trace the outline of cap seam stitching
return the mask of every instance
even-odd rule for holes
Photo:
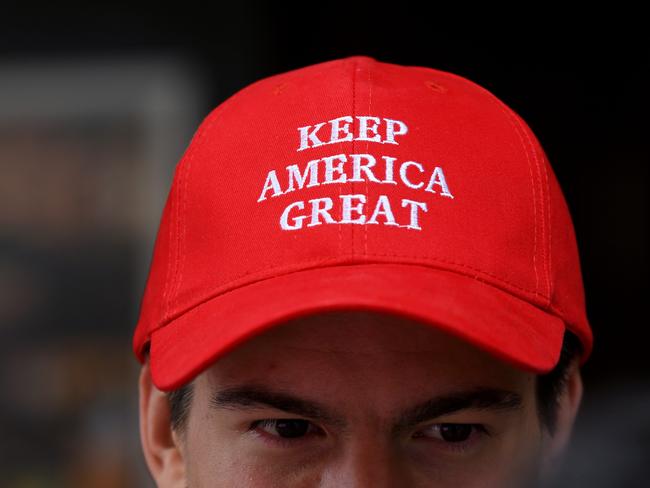
[[[351,57],[352,65],[352,128],[353,134],[357,132],[355,130],[356,100],[356,75],[358,63],[357,62],[357,57]],[[350,226],[351,254],[354,255],[355,251],[355,225]],[[339,228],[343,227],[342,226],[341,222],[342,218],[342,204],[339,207]],[[354,181],[350,181],[350,194],[354,194]],[[352,153],[355,153],[355,139],[353,136],[352,141]],[[337,185],[339,189],[339,202],[340,200],[343,185]]]
[[[551,214],[552,210],[551,203],[549,177],[549,171],[548,167],[550,165],[542,148],[542,163],[544,170],[545,180],[546,196],[547,212],[548,234],[547,244],[548,248],[547,267],[548,293],[549,305],[552,299],[554,293],[553,286],[553,281],[551,280],[552,272],[552,231],[551,227],[552,223]]]
[[[535,294],[539,294],[539,276],[537,268],[537,204],[537,194],[535,181],[530,154],[527,146],[524,141],[520,132],[521,128],[515,118],[516,125],[512,120],[512,116],[508,108],[503,106],[502,102],[488,91],[486,91],[490,96],[487,98],[492,101],[506,117],[509,123],[516,133],[527,160],[530,178],[533,201],[533,226],[534,230],[533,255],[533,268],[535,275]]]
[[[490,100],[494,101],[510,118],[515,118],[517,124],[521,126],[518,115],[500,99],[485,87],[468,78],[452,72],[426,67],[422,67],[422,69],[433,70],[445,76],[459,80],[464,83],[468,83],[476,89],[489,95]],[[540,179],[541,205],[541,210],[544,210],[545,199],[548,212],[546,225],[543,218],[542,223],[543,230],[548,227],[548,235],[550,236],[550,214],[551,210],[548,181],[548,171],[544,167],[544,171],[546,178],[546,195],[542,188],[541,173],[538,165],[537,168]],[[547,300],[550,305],[552,301],[552,293],[550,281],[551,267],[550,261],[551,251],[551,244],[549,236],[546,243],[542,242],[548,247],[548,256],[545,255],[544,249],[542,249],[542,259],[547,258],[542,264],[544,268],[547,287]],[[536,282],[538,279],[536,261],[536,250],[537,230],[536,215],[537,201],[535,189],[533,186],[533,193],[534,205],[533,209],[535,222],[534,229],[535,240],[534,245],[533,265],[536,276]],[[532,180],[532,169],[527,150],[526,153]],[[528,132],[522,126],[522,129],[528,138]],[[537,155],[535,155],[536,164],[538,164]],[[518,134],[521,141],[521,136]]]
[[[234,94],[221,104],[215,108],[206,116],[194,143],[191,150],[181,163],[182,177],[182,186],[180,180],[178,187],[178,200],[182,201],[183,209],[183,213],[179,211],[180,204],[176,204],[177,210],[177,218],[178,226],[182,226],[182,230],[177,233],[177,248],[174,271],[171,278],[166,314],[168,313],[170,303],[177,298],[184,272],[185,258],[185,254],[180,252],[180,248],[185,245],[186,227],[187,220],[180,217],[186,214],[187,202],[187,187],[191,172],[192,164],[201,142],[206,134],[214,124],[218,115],[222,114],[243,92],[243,90]],[[183,161],[188,161],[184,165]]]
[[[200,133],[197,136],[197,144],[193,146],[193,149],[183,161],[187,161],[187,163],[183,163],[181,167],[181,174],[179,177],[177,192],[178,196],[176,205],[175,220],[177,228],[176,237],[176,248],[173,271],[170,278],[169,289],[169,293],[167,301],[167,309],[166,314],[168,314],[170,306],[176,295],[179,287],[179,264],[181,257],[180,249],[182,244],[182,235],[185,231],[185,219],[183,219],[180,210],[181,204],[185,209],[185,195],[189,169],[195,154],[198,143],[202,138],[206,130],[206,126],[202,126]]]
[[[369,95],[368,106],[368,116],[372,116],[372,70],[370,66],[368,66],[368,91]],[[368,255],[367,225],[363,225],[364,237],[364,256]],[[364,178],[365,185],[365,189],[366,201],[369,201],[368,179]],[[365,154],[369,153],[369,140],[366,140],[365,149]]]
[[[168,313],[168,301],[169,285],[172,260],[173,225],[175,225],[174,212],[175,214],[175,202],[177,191],[177,185],[176,187],[172,181],[172,186],[170,192],[170,204],[169,213],[171,221],[169,223],[167,259],[167,264],[164,284],[162,294],[162,314],[163,318],[166,318]],[[177,165],[175,169],[174,173],[181,170],[181,167]]]
[[[379,264],[393,264],[417,266],[436,269],[475,279],[504,293],[509,294],[515,298],[526,302],[533,306],[543,310],[556,312],[558,317],[566,323],[564,310],[560,307],[553,304],[549,304],[545,306],[539,306],[529,302],[524,298],[513,294],[508,290],[500,287],[491,282],[481,278],[480,276],[470,276],[453,269],[435,267],[419,263],[392,263],[388,262],[370,263],[353,263],[349,264],[334,262],[330,267],[351,265],[353,266]],[[182,316],[203,305],[212,300],[253,284],[270,279],[319,268],[320,267],[304,268],[304,267],[276,275],[261,277],[250,282],[239,285],[215,294],[208,296],[190,307],[177,314],[149,332],[152,333],[159,329],[165,327]],[[533,293],[529,290],[526,290],[506,281],[502,282],[506,284],[526,292]],[[324,261],[315,261],[302,264],[322,264]],[[377,254],[377,256],[393,256],[388,253],[388,255]],[[461,266],[463,264],[453,263],[449,263]],[[490,276],[487,272],[486,275]]]
[[[168,262],[174,263],[174,267],[168,266],[163,287],[161,310],[163,321],[168,320],[171,303],[177,296],[182,280],[182,268],[179,275],[178,263],[179,257],[180,233],[177,235],[176,258],[172,262],[173,226],[180,226],[179,217],[174,218],[174,212],[178,213],[179,200],[187,195],[181,195],[181,179],[185,178],[189,179],[187,174],[191,166],[192,161],[204,136],[213,125],[218,117],[236,101],[249,91],[253,85],[261,85],[264,80],[259,80],[234,93],[215,107],[211,109],[203,119],[194,135],[187,146],[185,152],[176,166],[177,178],[172,178],[172,188],[176,192],[172,197],[170,212]],[[145,333],[145,342],[151,337],[151,333],[160,327],[150,328]],[[175,179],[178,184],[174,187]]]
[[[530,132],[522,122],[518,116],[511,115],[520,127],[524,134],[532,151],[535,161],[539,180],[541,207],[541,225],[542,235],[541,237],[542,245],[540,246],[541,252],[543,272],[546,280],[546,295],[550,298],[550,282],[548,260],[546,252],[546,248],[548,244],[548,239],[546,234],[548,218],[546,211],[546,203],[548,200],[547,196],[548,192],[544,185],[542,178],[542,172],[543,166],[540,162],[538,146],[531,137]]]
[[[449,264],[473,271],[479,275],[472,275],[472,277],[493,286],[499,288],[489,281],[480,278],[480,274],[486,276],[498,282],[511,287],[517,290],[545,299],[546,297],[539,293],[522,287],[511,282],[469,265],[439,258],[432,259],[440,264]],[[203,299],[200,303],[256,282],[308,269],[303,266],[314,266],[332,261],[335,265],[346,265],[337,261],[339,258],[345,256],[355,257],[352,253],[335,257],[330,257],[326,259],[303,261],[298,265],[302,266],[298,269],[275,275],[257,278],[250,282],[235,285],[228,289]],[[220,287],[227,287],[247,276],[280,268],[287,264],[284,263],[280,265],[269,266],[242,274],[218,286]],[[366,256],[375,257],[417,258],[419,256],[413,256],[388,253],[371,253]],[[429,267],[435,267],[428,264],[418,263],[387,263],[383,262],[379,264],[407,264]],[[175,318],[166,317],[164,323],[153,329],[150,332],[166,325],[167,322]],[[176,317],[181,315],[197,305],[195,304],[186,310],[176,315]],[[458,271],[446,268],[437,268],[460,274]],[[353,265],[376,264],[378,263],[349,263]],[[431,260],[431,257],[424,256],[424,258]]]
[[[172,201],[173,205],[170,214],[171,221],[169,226],[170,228],[169,251],[168,257],[170,262],[168,270],[167,280],[165,284],[167,290],[166,301],[164,301],[164,317],[168,316],[175,291],[175,278],[178,271],[178,266],[180,239],[179,224],[180,226],[180,214],[179,210],[182,193],[182,184],[186,176],[186,168],[184,164],[179,164],[178,169],[178,180]],[[189,152],[188,157],[195,151],[193,147]],[[173,239],[174,233],[176,238]],[[175,232],[171,231],[175,228]]]

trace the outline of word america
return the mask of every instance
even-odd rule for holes
[[[378,165],[374,156],[370,154],[339,154],[309,161],[302,174],[297,164],[287,166],[287,186],[282,190],[276,170],[269,170],[258,203],[267,199],[267,194],[272,191],[271,197],[276,197],[300,189],[335,183],[370,181],[379,184],[398,184],[395,178],[395,173],[399,174],[399,181],[407,187],[433,193],[438,193],[434,188],[438,188],[440,196],[454,198],[449,189],[442,168],[435,167],[429,177],[425,188],[425,180],[415,181],[415,174],[425,174],[425,167],[417,161],[402,161],[395,172],[396,157],[382,156],[383,167],[382,180],[378,179],[374,168]],[[399,225],[395,220],[389,199],[386,195],[380,195],[370,219],[365,220],[365,214],[353,219],[350,212],[362,213],[366,195],[360,195],[340,195],[342,207],[341,220],[335,221],[329,213],[335,203],[328,197],[310,200],[311,206],[311,220],[307,227],[321,224],[321,217],[325,223],[341,223],[376,224],[378,215],[383,215],[384,225]],[[287,206],[281,215],[280,222],[281,228],[285,230],[294,230],[302,228],[302,222],[308,216],[302,215],[292,217],[292,224],[288,223],[290,212],[304,209],[305,205],[303,201],[297,201]],[[420,230],[418,223],[418,209],[427,211],[426,203],[402,199],[401,207],[410,206],[410,224],[400,226]],[[320,178],[319,166],[324,166],[324,180]],[[345,172],[345,162],[351,167],[351,175]],[[356,198],[361,201],[353,207],[351,198]]]

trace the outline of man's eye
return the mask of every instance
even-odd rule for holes
[[[487,433],[486,429],[481,424],[444,423],[441,423],[439,424],[434,424],[419,432],[417,437],[431,437],[449,443],[459,443],[468,441],[474,431],[478,431],[478,433]]]
[[[265,419],[252,422],[251,429],[259,429],[263,431],[267,434],[274,437],[279,437],[285,439],[298,438],[303,437],[307,434],[313,432],[319,432],[319,430],[308,421],[304,419],[294,418],[296,419]]]

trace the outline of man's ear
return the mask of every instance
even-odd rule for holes
[[[579,364],[579,359],[575,358],[571,363],[567,369],[567,375],[564,389],[558,398],[556,425],[554,434],[546,439],[546,446],[544,458],[544,464],[547,471],[552,472],[558,467],[557,462],[566,450],[570,440],[575,420],[582,400],[583,392],[583,386]]]
[[[170,410],[166,394],[156,388],[151,379],[149,364],[148,360],[141,368],[139,380],[139,398],[140,432],[141,443],[148,468],[158,488],[184,488],[186,484],[186,477],[184,461],[179,437],[171,430],[170,417]]]

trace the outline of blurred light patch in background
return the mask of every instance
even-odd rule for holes
[[[204,78],[196,67],[178,57],[159,55],[93,60],[80,58],[31,60],[0,65],[0,433],[0,470],[2,487],[134,487],[153,486],[141,453],[138,422],[137,387],[138,364],[129,350],[159,219],[175,167],[197,126],[205,115]]]

